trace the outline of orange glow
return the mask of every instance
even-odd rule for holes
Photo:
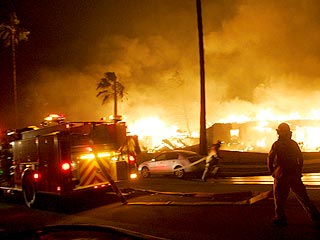
[[[280,122],[292,121],[292,138],[298,142],[303,151],[320,151],[320,140],[317,139],[320,134],[320,109],[312,109],[307,113],[302,114],[296,111],[286,112],[279,112],[270,107],[267,108],[262,108],[257,111],[248,113],[244,110],[239,114],[233,113],[213,123],[232,124],[229,134],[231,139],[220,139],[226,143],[222,148],[226,150],[254,151],[261,152],[267,152],[273,143],[278,137],[275,129]],[[139,119],[135,122],[131,123],[128,127],[130,134],[134,134],[139,136],[139,141],[140,145],[144,150],[155,151],[164,148],[174,149],[194,145],[199,143],[199,131],[185,132],[181,131],[175,126],[170,126],[157,116],[150,116]],[[240,124],[248,124],[250,129],[247,129]],[[213,125],[207,125],[208,129]],[[183,141],[185,145],[181,144]]]
[[[156,148],[162,145],[164,139],[175,138],[181,138],[181,132],[179,133],[177,127],[173,125],[171,126],[167,126],[160,118],[155,116],[154,116],[142,118],[131,124],[128,127],[131,134],[139,136],[139,140],[150,149]]]
[[[237,115],[234,114],[230,115],[225,118],[220,120],[219,122],[229,123],[230,122],[234,122],[241,123],[249,121],[251,119],[248,116],[244,115]]]
[[[283,121],[291,123],[292,137],[294,140],[298,142],[302,150],[307,152],[320,150],[320,143],[319,139],[320,131],[320,110],[312,109],[309,114],[305,115],[304,116],[297,112],[290,112],[286,114],[277,114],[273,112],[272,108],[267,108],[259,111],[255,117],[250,118],[246,117],[242,114],[238,116],[234,114],[227,117],[217,122],[222,123],[237,123],[236,127],[230,130],[231,139],[233,150],[243,150],[245,151],[250,150],[255,151],[255,150],[264,152],[268,151],[272,144],[277,138],[277,134],[275,130],[278,124]],[[238,144],[239,149],[235,149],[235,143]],[[243,122],[244,118],[250,121]],[[226,142],[230,139],[222,139]],[[238,124],[249,124],[246,126]],[[228,147],[224,146],[227,151]],[[224,120],[232,120],[228,122]],[[236,143],[232,139],[236,139]]]

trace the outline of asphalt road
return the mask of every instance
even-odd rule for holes
[[[41,206],[37,209],[29,209],[18,201],[0,200],[0,224],[2,231],[21,231],[27,229],[50,225],[63,224],[78,224],[105,225],[137,231],[149,236],[155,236],[167,239],[266,239],[320,239],[320,230],[315,228],[294,196],[290,194],[287,211],[289,225],[285,227],[275,227],[270,224],[273,214],[273,203],[270,193],[272,186],[269,182],[257,182],[249,181],[253,177],[237,179],[212,179],[207,182],[202,182],[196,179],[155,178],[141,179],[133,183],[125,183],[119,184],[129,203],[123,205],[114,194],[105,194],[98,196],[92,196],[80,199],[73,199],[70,206],[74,206],[72,210],[64,212],[56,212]],[[308,185],[308,192],[315,203],[320,209],[320,200],[319,187],[315,185]]]

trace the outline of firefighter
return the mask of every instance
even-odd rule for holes
[[[320,213],[310,199],[308,195],[305,187],[302,181],[303,156],[299,146],[295,141],[291,139],[292,133],[288,124],[286,123],[281,123],[276,130],[278,135],[278,140],[274,142],[268,154],[267,160],[268,168],[274,179],[273,190],[275,212],[275,216],[272,223],[275,225],[286,226],[287,222],[285,211],[285,206],[288,195],[291,189],[311,219],[319,226],[320,220]]]
[[[217,143],[213,144],[210,150],[209,154],[206,159],[206,162],[205,169],[202,176],[202,181],[206,182],[207,178],[210,175],[208,174],[212,174],[213,177],[215,177],[218,171],[219,167],[217,167],[218,164],[221,159],[221,157],[219,151],[221,145],[221,141],[218,140]]]

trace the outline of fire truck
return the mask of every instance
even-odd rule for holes
[[[136,136],[127,136],[127,128],[124,122],[69,122],[59,121],[52,125],[44,121],[41,128],[32,127],[11,131],[6,134],[6,141],[2,141],[0,161],[0,191],[7,192],[11,192],[18,191],[22,192],[25,202],[28,207],[34,206],[39,194],[53,194],[59,196],[66,196],[78,191],[92,190],[105,187],[112,185],[113,190],[122,197],[120,191],[116,186],[115,182],[124,180],[129,181],[137,177],[136,155],[139,150],[138,140]]]

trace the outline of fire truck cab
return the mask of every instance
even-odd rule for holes
[[[136,136],[127,136],[126,131],[126,126],[124,122],[111,123],[103,122],[69,122],[48,126],[42,127],[38,129],[28,128],[22,130],[9,133],[10,136],[15,138],[5,147],[2,145],[0,161],[0,188],[4,191],[22,191],[26,205],[30,207],[36,202],[38,193],[51,194],[61,196],[71,194],[74,192],[105,187],[109,185],[111,181],[129,180],[137,176],[136,157],[136,150],[140,150]]]

